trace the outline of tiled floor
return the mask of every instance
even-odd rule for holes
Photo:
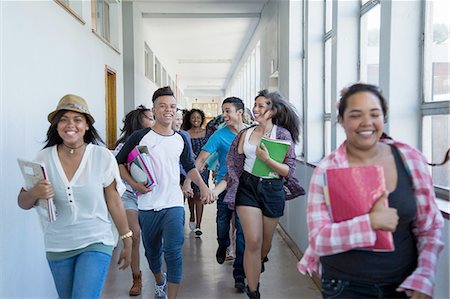
[[[195,238],[193,234],[185,224],[185,241],[183,249],[183,279],[180,289],[178,298],[248,298],[243,294],[235,291],[232,273],[232,262],[226,262],[221,265],[216,262],[215,253],[217,249],[215,215],[216,210],[215,205],[207,205],[205,211],[202,226],[203,234],[201,238]],[[272,249],[269,255],[270,261],[266,263],[266,271],[261,275],[260,286],[261,297],[269,299],[300,298],[304,299],[315,298],[321,298],[320,293],[310,278],[302,275],[298,272],[295,266],[297,259],[277,232],[274,237]],[[123,271],[118,270],[116,266],[117,254],[113,259],[104,289],[102,298],[129,298],[128,291],[131,285],[131,270],[127,269]],[[135,298],[154,298],[154,278],[150,271],[141,245],[141,267],[143,275],[143,294]]]

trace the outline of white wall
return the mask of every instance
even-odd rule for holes
[[[142,104],[148,107],[152,107],[152,95],[159,87],[145,76],[145,70],[144,43],[146,42],[148,45],[172,79],[175,80],[177,75],[168,67],[167,58],[154,47],[151,37],[147,30],[142,17],[143,8],[147,3],[132,2],[133,6],[134,42],[134,75],[135,97],[135,106]],[[182,99],[178,99],[182,107],[186,104]],[[173,93],[176,93],[175,89]]]
[[[95,126],[101,136],[105,139],[105,64],[117,71],[117,107],[118,119],[122,118],[123,112],[122,57],[103,42],[91,32],[90,1],[83,1],[82,16],[87,23],[83,25],[53,1],[0,1],[1,17],[1,72],[0,125],[0,188],[2,195],[2,207],[0,211],[0,234],[2,238],[0,245],[0,298],[53,298],[57,296],[45,257],[42,234],[34,211],[23,211],[17,205],[17,195],[21,186],[22,178],[17,165],[16,158],[32,159],[43,146],[49,124],[47,120],[48,113],[54,109],[62,96],[67,93],[75,93],[85,98],[96,121]],[[121,18],[118,35],[121,46]]]

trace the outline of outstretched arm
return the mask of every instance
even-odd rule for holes
[[[132,233],[130,234],[131,231],[129,227],[124,207],[122,201],[118,192],[116,188],[116,181],[113,181],[110,185],[104,188],[104,193],[108,209],[115,224],[123,241],[123,248],[120,254],[119,261],[119,269],[124,269],[128,267],[131,262]]]

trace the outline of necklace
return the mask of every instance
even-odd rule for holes
[[[62,143],[63,145],[64,146],[69,149],[69,154],[73,155],[76,149],[78,149],[85,145],[85,143],[84,143],[77,147],[71,147],[69,146],[64,143]]]
[[[273,127],[273,124],[271,128],[269,129],[271,130],[265,131],[263,131],[263,136],[266,137],[270,137]]]

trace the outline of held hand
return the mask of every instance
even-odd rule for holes
[[[269,160],[270,156],[268,151],[266,147],[262,142],[259,147],[258,145],[256,148],[256,155],[261,161],[266,162]]]
[[[373,230],[380,230],[394,232],[398,224],[398,218],[397,210],[393,208],[386,207],[388,193],[387,192],[379,198],[375,203],[371,210],[370,214],[370,219],[371,225]]]
[[[133,186],[133,189],[138,192],[142,194],[144,194],[152,191],[152,188],[150,187],[146,187],[146,186],[145,182],[137,182],[135,186]]]
[[[214,190],[212,190],[208,188],[202,188],[200,191],[200,198],[203,204],[208,204],[213,203],[216,199],[217,197],[213,191]]]
[[[191,186],[191,181],[186,179],[183,184],[182,189],[182,191],[184,195],[186,198],[190,198],[194,196],[194,194],[193,190]]]
[[[48,199],[54,197],[55,194],[52,185],[50,181],[46,180],[39,180],[41,181],[37,182],[35,186],[29,190],[35,199]]]

